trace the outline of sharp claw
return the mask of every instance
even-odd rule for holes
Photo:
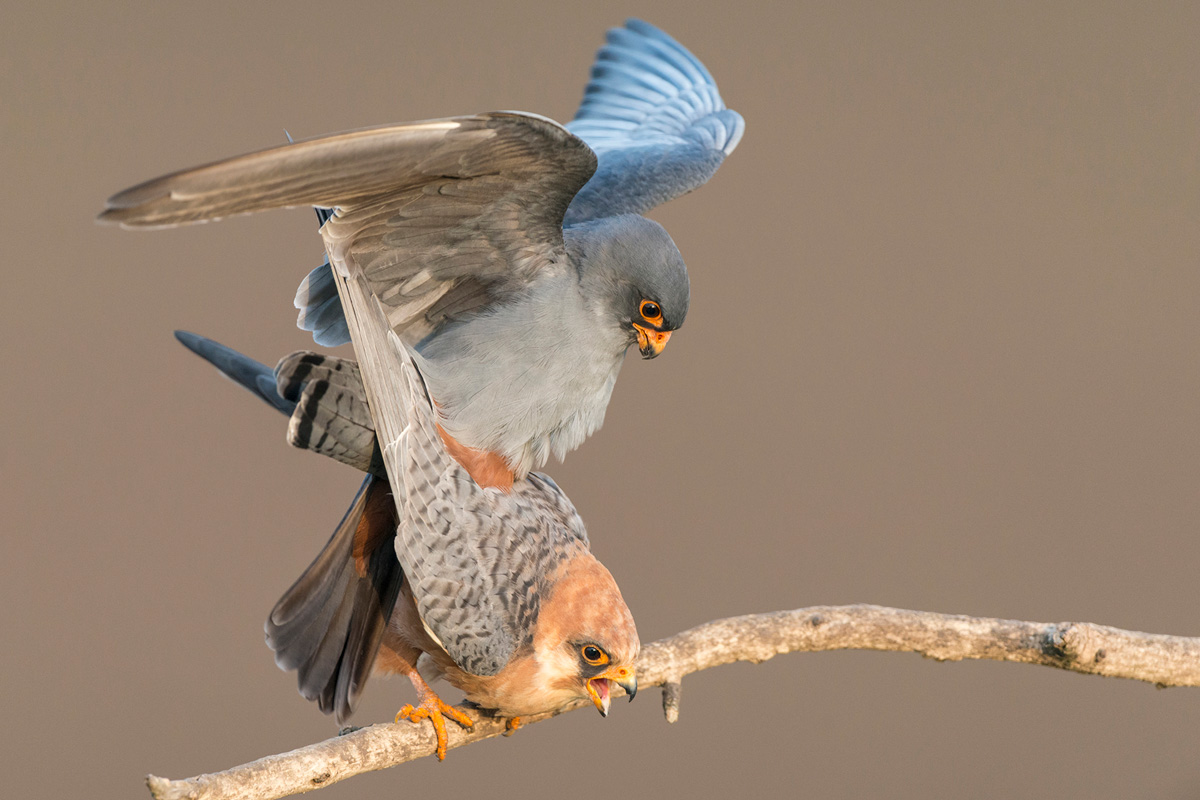
[[[401,718],[406,718],[411,722],[416,723],[423,719],[429,719],[434,726],[437,743],[436,752],[439,761],[444,761],[447,748],[447,737],[444,716],[448,716],[461,726],[468,729],[473,727],[473,721],[460,710],[443,702],[437,695],[431,692],[423,697],[418,707],[407,703],[397,714],[395,720],[398,724]]]

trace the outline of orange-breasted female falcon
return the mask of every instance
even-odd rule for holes
[[[590,554],[585,526],[567,497],[549,477],[534,472],[508,492],[481,488],[448,453],[437,431],[435,412],[413,361],[405,360],[397,390],[408,417],[393,465],[405,492],[393,501],[364,398],[350,395],[363,389],[355,364],[313,353],[284,358],[276,372],[201,336],[179,332],[180,340],[279,410],[292,415],[292,428],[308,426],[314,438],[346,454],[370,447],[356,462],[371,471],[352,507],[316,559],[274,607],[266,623],[267,639],[281,668],[298,670],[300,692],[342,721],[349,716],[371,672],[400,673],[410,678],[419,695],[418,706],[406,706],[397,717],[430,718],[438,735],[438,758],[445,758],[444,714],[469,727],[470,719],[442,701],[423,678],[442,677],[465,693],[469,701],[509,718],[558,709],[586,697],[606,716],[615,684],[632,698],[637,690],[635,662],[640,646],[634,621],[611,574]],[[408,358],[405,346],[392,336],[398,355]]]

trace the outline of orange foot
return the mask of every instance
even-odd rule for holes
[[[511,736],[515,731],[521,727],[522,723],[521,716],[508,718],[506,724],[505,736]]]
[[[447,744],[447,734],[443,715],[448,716],[464,728],[473,728],[473,721],[456,707],[445,703],[429,688],[419,692],[421,699],[417,708],[407,703],[397,714],[395,721],[405,718],[414,723],[427,718],[433,723],[437,739],[437,756],[440,762],[445,759]]]

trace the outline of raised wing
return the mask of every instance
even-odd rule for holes
[[[369,288],[385,307],[390,325],[406,342],[413,344],[446,319],[476,311],[506,293],[520,288],[541,270],[566,268],[561,226],[567,205],[595,170],[595,156],[583,142],[553,121],[532,114],[496,113],[368,129],[289,144],[155,179],[113,196],[99,219],[127,226],[170,226],[275,208],[307,205],[337,209],[322,229],[328,251],[357,264]],[[335,302],[324,310],[335,318]]]
[[[706,182],[738,143],[745,129],[741,115],[725,107],[712,76],[700,61],[666,33],[643,21],[630,19],[623,28],[611,29],[595,60],[581,106],[567,128],[585,141],[599,156],[599,169],[572,202],[565,219],[567,224],[624,213],[642,213],[659,204],[690,191]]]
[[[569,501],[551,481],[532,475],[508,493],[480,488],[463,468],[447,454],[436,427],[436,414],[409,348],[386,325],[384,309],[368,291],[353,261],[343,261],[334,251],[332,260],[382,449],[399,516],[395,548],[425,627],[462,669],[477,675],[493,675],[500,671],[519,648],[530,643],[542,596],[558,565],[587,545],[583,524]]]

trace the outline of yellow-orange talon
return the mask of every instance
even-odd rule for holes
[[[522,723],[520,716],[507,719],[506,724],[505,736],[511,736],[515,731],[521,727]]]
[[[448,716],[461,726],[468,729],[473,727],[473,721],[459,709],[444,702],[432,691],[422,692],[421,703],[416,707],[408,703],[398,711],[395,720],[398,723],[402,717],[416,723],[423,719],[429,719],[434,726],[437,742],[436,750],[439,761],[443,761],[446,755],[447,739],[444,716]]]

